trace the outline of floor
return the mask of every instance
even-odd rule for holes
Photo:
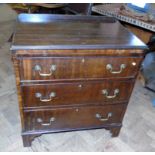
[[[111,138],[109,131],[103,129],[84,131],[71,132],[52,134],[43,135],[37,138],[33,141],[32,146],[28,148],[24,148],[22,144],[22,140],[20,134],[21,130],[18,106],[16,91],[14,74],[12,66],[11,57],[10,50],[9,52],[10,45],[7,41],[12,32],[12,26],[14,23],[14,17],[15,13],[10,13],[6,19],[9,19],[3,21],[0,16],[0,21],[1,25],[0,30],[0,90],[0,128],[1,126],[0,135],[0,151],[59,151],[88,151],[86,152],[95,151],[93,152],[102,151],[106,152],[111,151],[155,151],[155,120],[154,122],[155,114],[155,107],[152,106],[152,99],[155,98],[155,94],[152,93],[142,87],[141,83],[137,80],[127,111],[125,115],[122,128],[119,137],[115,138]],[[0,6],[0,10],[6,10],[5,7],[11,12],[12,10],[5,5]]]

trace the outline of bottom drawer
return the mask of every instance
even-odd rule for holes
[[[48,110],[32,111],[28,111],[24,112],[25,122],[25,130],[28,131],[38,131],[42,130],[46,131],[50,130],[54,132],[58,131],[71,130],[77,129],[99,127],[104,125],[108,125],[114,123],[121,123],[126,107],[126,103],[122,105],[94,106],[65,108],[61,108]]]

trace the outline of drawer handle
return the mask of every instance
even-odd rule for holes
[[[50,70],[50,72],[48,73],[41,73],[41,69],[42,70],[40,65],[35,65],[34,70],[39,72],[39,75],[44,77],[49,76],[51,76],[56,69],[56,65],[51,65]]]
[[[107,90],[108,89],[103,89],[102,92],[102,94],[106,96],[106,98],[111,99],[116,97],[119,93],[119,89],[115,89],[114,91],[114,95],[110,96],[111,95],[107,95],[109,94]]]
[[[96,118],[103,122],[106,121],[108,121],[111,116],[112,118],[112,114],[113,113],[109,112],[106,118],[105,118],[98,113],[95,115]]]
[[[56,93],[55,92],[51,92],[49,96],[49,98],[45,98],[41,96],[43,95],[40,93],[35,93],[36,98],[40,98],[40,101],[43,102],[48,102],[52,100],[52,97],[53,99],[56,95]]]
[[[126,66],[125,64],[121,64],[120,66],[120,70],[118,71],[113,71],[113,66],[111,64],[107,64],[106,67],[107,70],[111,70],[109,71],[113,74],[120,74],[123,70],[124,68],[125,70]]]
[[[43,126],[50,126],[52,123],[53,122],[55,121],[55,117],[51,117],[49,123],[43,123],[43,120],[41,118],[37,118],[37,122],[41,124]]]

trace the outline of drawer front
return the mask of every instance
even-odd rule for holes
[[[26,131],[37,130],[48,130],[50,129],[54,131],[59,130],[64,130],[75,129],[86,128],[97,127],[109,124],[116,123],[121,123],[122,118],[126,108],[126,105],[117,105],[112,106],[99,106],[83,107],[79,107],[60,109],[47,110],[37,111],[32,111],[26,112],[24,113],[25,119],[25,129]]]
[[[104,81],[96,82],[83,82],[63,83],[48,84],[32,85],[28,85],[22,86],[22,90],[24,105],[24,107],[31,107],[50,106],[73,105],[78,104],[115,104],[118,102],[128,101],[129,98],[133,88],[134,80],[126,80],[122,81],[116,80],[111,81],[109,80],[102,80]]]
[[[56,57],[46,58],[48,57],[42,58],[25,58],[21,60],[21,79],[24,80],[55,80],[70,79],[95,78],[119,77],[132,77],[136,75],[141,61],[143,59],[140,57],[109,57],[104,57],[100,56],[102,57]]]

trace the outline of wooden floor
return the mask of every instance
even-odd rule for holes
[[[3,40],[3,38],[0,39],[5,43],[0,44],[0,151],[155,151],[155,107],[152,106],[151,99],[155,98],[155,94],[152,93],[142,87],[140,82],[138,80],[135,87],[123,122],[123,126],[120,133],[119,137],[115,138],[111,138],[109,131],[102,129],[85,131],[69,132],[43,135],[35,139],[32,144],[31,148],[24,148],[22,144],[22,140],[20,134],[21,131],[19,114],[15,83],[11,60],[9,48],[10,44],[6,42],[6,35]],[[3,30],[3,33],[8,30],[9,26],[5,26],[6,24],[5,22],[0,28],[0,34]],[[11,25],[12,23],[7,22]]]

